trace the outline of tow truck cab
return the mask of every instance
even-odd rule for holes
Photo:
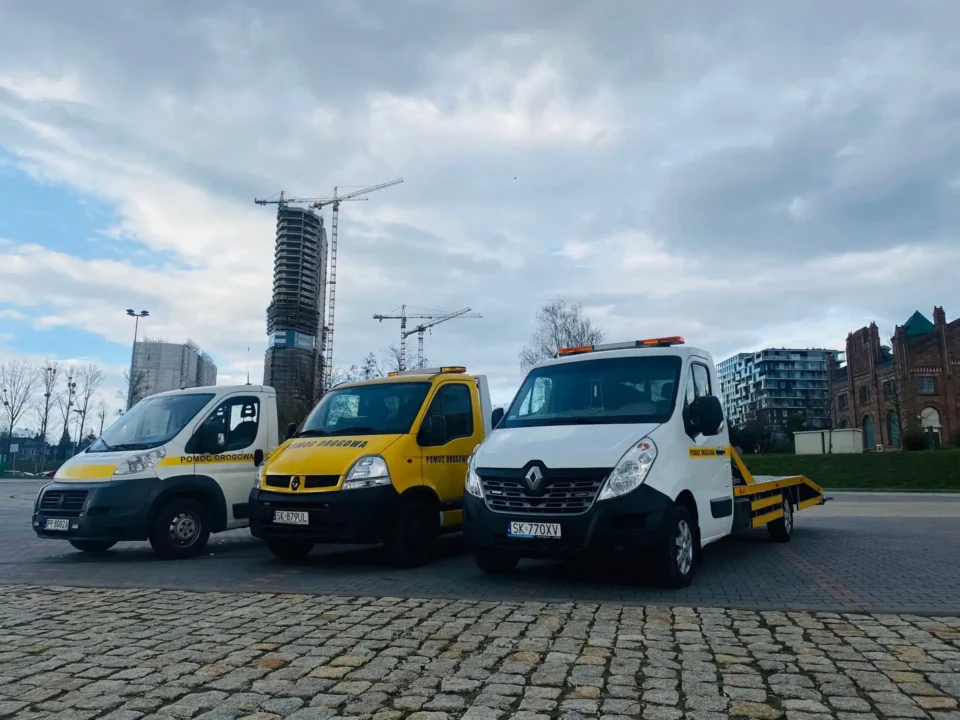
[[[60,467],[51,483],[42,486],[36,499],[31,523],[39,537],[69,541],[78,550],[101,553],[120,541],[147,540],[163,558],[184,558],[202,553],[211,532],[242,528],[248,524],[247,500],[258,466],[278,442],[276,394],[272,387],[247,385],[192,388],[155,394],[140,400],[103,433],[102,437]]]
[[[271,551],[280,558],[292,559],[305,557],[316,543],[385,543],[390,559],[400,567],[425,563],[438,533],[460,529],[465,475],[469,456],[491,429],[492,413],[486,377],[467,375],[463,366],[402,371],[383,378],[341,384],[327,392],[293,437],[280,446],[261,469],[249,499],[252,535],[266,540]]]
[[[684,345],[681,337],[670,337],[616,344],[568,348],[531,369],[501,422],[470,458],[464,503],[464,535],[480,567],[487,572],[509,572],[521,557],[566,557],[583,552],[624,553],[626,557],[642,555],[655,561],[667,586],[684,586],[691,582],[701,547],[729,535],[736,527],[768,523],[775,539],[789,539],[795,497],[778,486],[765,489],[762,501],[738,492],[736,514],[732,457],[742,466],[730,445],[714,364],[708,352]]]

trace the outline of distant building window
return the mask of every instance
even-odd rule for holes
[[[838,410],[846,410],[849,405],[849,396],[845,393],[838,396]]]
[[[917,377],[917,393],[923,395],[931,395],[935,394],[935,379],[932,377]]]
[[[895,399],[897,394],[896,381],[886,381],[883,385],[884,398],[889,399]]]
[[[870,402],[870,391],[868,386],[862,386],[859,390],[859,400],[861,404],[864,404]]]
[[[840,423],[840,428],[842,429],[846,429],[850,428],[850,424],[848,420],[847,419],[843,419]]]

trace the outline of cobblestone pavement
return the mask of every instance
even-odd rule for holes
[[[581,603],[562,604],[231,593],[14,587],[0,588],[0,717],[21,720],[141,720],[237,720],[323,720],[343,716],[392,720],[606,718],[720,720],[731,717],[765,720],[864,720],[899,718],[960,719],[960,618],[623,606]]]
[[[39,484],[0,482],[0,584],[11,584],[291,592],[358,596],[449,597],[517,600],[613,602],[662,605],[715,606],[778,610],[791,609],[888,612],[960,615],[960,495],[830,493],[835,499],[822,508],[813,508],[798,515],[795,536],[789,544],[771,543],[764,530],[743,534],[708,547],[692,587],[677,591],[662,590],[652,580],[630,573],[627,561],[614,566],[580,565],[523,561],[514,574],[489,577],[476,568],[458,535],[443,539],[438,559],[426,567],[401,571],[387,565],[378,547],[318,547],[305,562],[285,563],[277,560],[245,530],[213,536],[208,556],[180,562],[160,562],[145,543],[123,543],[101,557],[77,552],[65,542],[38,539],[29,527],[30,511]]]

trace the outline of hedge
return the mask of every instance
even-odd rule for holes
[[[802,455],[772,454],[762,455],[746,454],[743,459],[751,473],[758,475],[805,475],[826,489],[859,489],[936,490],[960,490],[960,450],[935,450],[937,451],[815,455]]]

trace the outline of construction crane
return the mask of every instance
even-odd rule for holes
[[[403,177],[340,195],[338,191],[339,186],[335,186],[333,196],[321,198],[286,198],[282,190],[278,200],[266,200],[254,199],[257,205],[278,204],[278,212],[285,204],[308,204],[313,209],[320,210],[327,205],[332,206],[332,213],[329,269],[327,282],[328,290],[328,320],[322,340],[324,357],[323,374],[320,385],[326,392],[333,361],[333,345],[335,325],[335,312],[338,232],[338,218],[340,203],[347,201],[366,201],[365,195],[403,182]]]
[[[481,318],[480,313],[471,313],[471,308],[467,307],[455,312],[442,312],[418,313],[408,314],[406,310],[407,306],[403,304],[399,315],[374,314],[373,319],[380,321],[394,319],[401,320],[400,335],[400,349],[399,370],[405,370],[406,354],[406,338],[415,333],[418,333],[418,367],[422,367],[424,363],[423,340],[423,335],[426,330],[440,323],[457,318]],[[432,320],[407,331],[407,319]]]

